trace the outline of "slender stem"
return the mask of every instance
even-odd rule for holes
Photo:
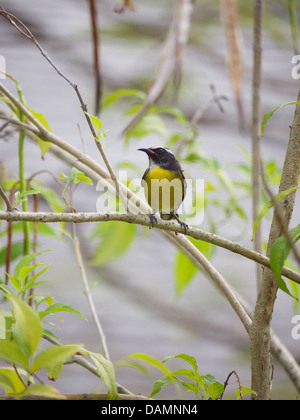
[[[252,203],[252,214],[253,222],[254,224],[260,211],[261,197],[261,190],[260,175],[261,171],[260,164],[261,160],[259,127],[260,121],[260,116],[261,102],[260,98],[262,71],[261,66],[262,58],[262,24],[264,0],[256,0],[255,7],[255,22],[254,33],[253,56],[253,60],[252,101],[252,187],[253,191],[252,194],[253,198]],[[262,234],[261,227],[260,225],[254,238],[254,250],[262,254]],[[262,278],[262,272],[261,268],[258,264],[256,268],[257,290],[259,290]]]
[[[90,288],[88,282],[87,276],[84,264],[80,247],[80,242],[75,224],[73,224],[73,242],[77,261],[81,274],[84,290],[90,310],[94,321],[96,325],[97,330],[104,353],[107,360],[110,360],[110,357],[107,344],[105,335],[101,324],[99,319]]]
[[[24,150],[25,131],[21,130],[19,134],[19,171],[20,189],[20,193],[23,194],[26,192],[25,163]],[[26,255],[30,254],[30,230],[28,221],[23,223],[24,235],[24,252]],[[17,88],[19,96],[20,101],[24,107],[25,105],[25,99],[18,83]],[[28,199],[24,196],[22,203],[22,207],[24,212],[28,212]],[[25,115],[21,112],[19,118],[21,123],[25,123],[26,119]]]

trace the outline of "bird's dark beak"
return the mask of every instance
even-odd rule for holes
[[[140,151],[145,152],[148,156],[152,156],[156,153],[150,148],[141,148],[137,150]]]

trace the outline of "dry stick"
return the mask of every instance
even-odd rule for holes
[[[263,278],[254,313],[250,335],[251,351],[252,389],[257,392],[257,398],[263,400],[268,400],[271,396],[271,364],[270,355],[271,329],[270,329],[273,311],[278,289],[276,278],[271,270],[266,269],[263,274]],[[298,185],[298,181],[300,173],[300,107],[298,104],[296,108],[288,145],[279,188],[279,192],[285,191]],[[267,256],[270,256],[271,249],[276,239],[283,235],[282,224],[278,222],[278,218],[274,212],[269,236]],[[287,227],[292,216],[295,200],[295,192],[285,198],[283,205]],[[300,101],[300,89],[298,95],[298,101]]]
[[[93,52],[93,59],[95,79],[95,115],[98,115],[100,110],[100,105],[102,93],[102,81],[100,69],[99,43],[99,32],[97,22],[97,9],[95,0],[89,0],[90,16],[92,30]]]
[[[253,188],[252,213],[253,224],[255,222],[259,214],[261,201],[261,195],[260,174],[261,170],[260,165],[261,158],[260,147],[260,140],[259,129],[261,104],[260,97],[262,73],[261,67],[262,55],[262,25],[264,0],[256,0],[255,9],[255,21],[254,34],[253,55],[252,98],[252,186]],[[262,231],[260,225],[254,238],[254,250],[262,254]],[[262,271],[260,266],[256,265],[257,290],[259,290],[262,278]]]
[[[227,386],[228,386],[229,381],[230,377],[234,374],[236,376],[239,387],[240,395],[241,400],[244,400],[243,395],[241,382],[239,376],[235,370],[231,372],[230,372],[226,379],[225,383],[224,384],[224,388],[223,392],[219,398],[217,399],[222,400],[223,397]]]

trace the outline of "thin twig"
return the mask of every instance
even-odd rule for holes
[[[11,204],[2,187],[0,185],[0,194],[5,203],[7,210],[8,211],[13,211],[13,208]]]
[[[232,375],[234,375],[236,376],[239,387],[240,395],[241,400],[244,400],[243,396],[242,387],[239,376],[235,370],[233,370],[233,371],[229,373],[224,384],[224,388],[223,392],[219,398],[221,401],[223,397],[227,386],[228,386],[229,380]]]
[[[199,107],[194,114],[191,119],[187,127],[187,131],[178,142],[175,152],[175,156],[179,155],[183,147],[189,138],[190,131],[196,134],[197,132],[197,125],[202,118],[206,111],[214,104],[216,104],[221,112],[225,112],[223,107],[221,101],[228,101],[228,97],[221,95],[217,95],[214,85],[210,85],[211,90],[213,95],[211,99]]]
[[[252,187],[253,191],[252,208],[252,218],[254,223],[258,216],[260,210],[261,196],[260,174],[261,172],[260,163],[261,157],[259,127],[260,121],[261,101],[260,97],[262,73],[262,22],[263,16],[264,0],[256,0],[254,14],[255,12],[254,38],[253,49],[253,59],[252,92],[252,172]],[[262,233],[260,225],[254,238],[254,250],[258,252],[262,253]],[[257,289],[258,291],[262,280],[262,269],[257,264],[256,269]]]
[[[99,32],[97,18],[97,6],[95,0],[89,0],[90,16],[92,32],[93,52],[93,59],[95,79],[95,115],[98,115],[100,110],[100,106],[102,94],[102,80],[100,68],[99,40]]]

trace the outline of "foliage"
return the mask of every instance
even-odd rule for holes
[[[138,370],[145,374],[149,375],[148,370],[141,365],[140,361],[147,364],[164,373],[164,376],[155,381],[152,391],[149,397],[153,398],[165,388],[171,385],[175,386],[179,396],[181,399],[185,399],[185,395],[182,390],[193,393],[196,399],[201,400],[218,400],[222,398],[226,387],[213,376],[209,374],[205,375],[200,375],[198,371],[198,367],[196,359],[192,356],[182,353],[175,356],[168,356],[161,362],[154,357],[144,353],[136,353],[128,356],[117,363],[117,366],[128,366]],[[172,371],[164,364],[173,359],[178,359],[187,363],[192,368],[182,368]],[[236,398],[237,400],[246,395],[255,393],[250,388],[246,387],[242,387],[236,391]],[[235,399],[233,398],[226,395],[226,399]]]
[[[43,266],[43,263],[33,263],[36,258],[40,256],[43,252],[38,252],[26,256],[20,259],[15,268],[13,276],[9,275],[11,285],[0,284],[1,295],[6,298],[9,304],[10,311],[0,311],[0,317],[5,319],[5,332],[1,331],[0,348],[0,357],[13,367],[0,367],[0,388],[4,388],[7,394],[13,394],[18,398],[31,394],[51,398],[64,399],[63,395],[54,387],[46,384],[35,384],[35,376],[39,371],[46,370],[48,377],[51,381],[56,381],[60,375],[64,362],[76,354],[89,356],[94,363],[98,372],[99,377],[108,387],[107,399],[116,399],[117,392],[113,365],[100,354],[86,350],[81,344],[54,345],[44,350],[40,350],[41,341],[43,337],[56,338],[52,332],[44,328],[45,323],[53,325],[44,319],[50,316],[60,319],[57,314],[61,312],[68,312],[86,319],[80,312],[66,303],[53,303],[53,297],[47,297],[37,294],[25,296],[26,292],[43,284],[45,280],[36,280],[48,270],[50,266],[45,267],[37,273],[33,275],[37,268]],[[29,299],[34,299],[34,309],[25,302]]]

